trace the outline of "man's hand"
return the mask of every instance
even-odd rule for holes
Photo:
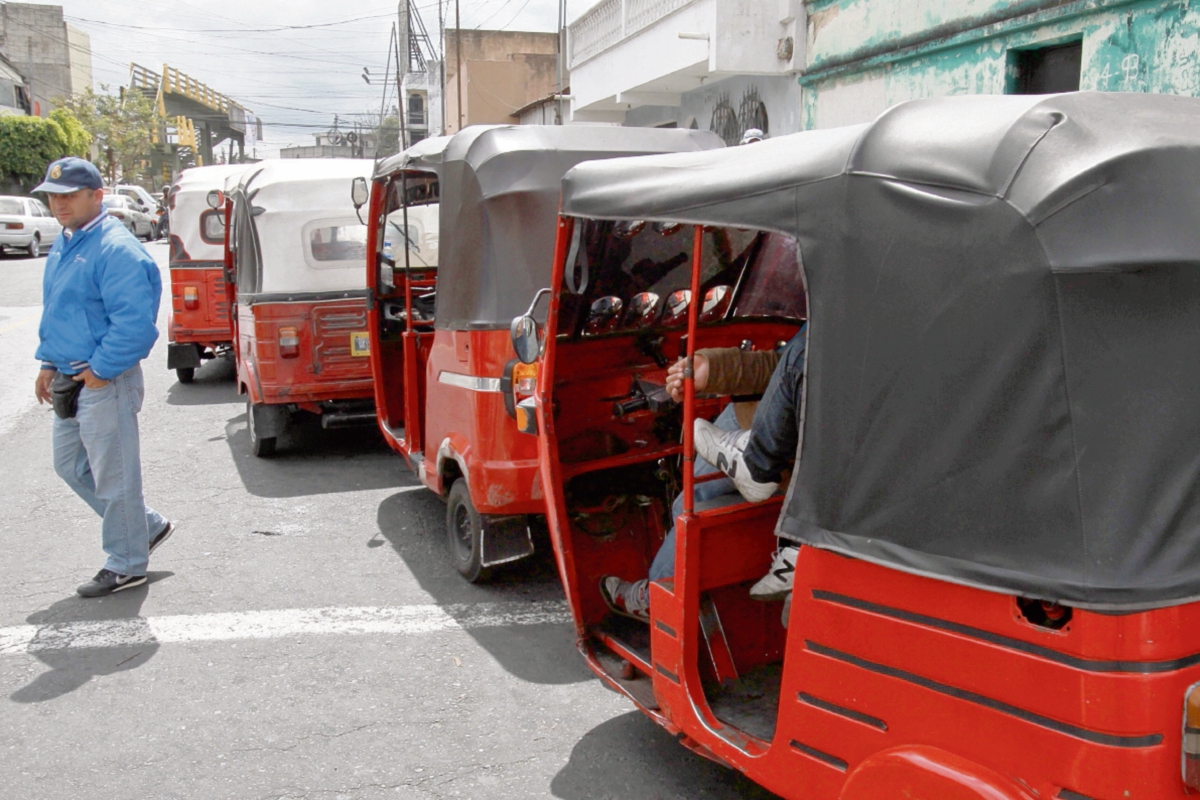
[[[682,402],[684,390],[684,371],[686,364],[686,358],[682,358],[668,368],[666,387],[667,391],[676,402]],[[697,353],[695,357],[694,377],[695,391],[700,392],[706,388],[709,372],[709,367],[707,359],[703,354]]]
[[[35,381],[35,396],[40,404],[52,402],[50,391],[50,385],[57,371],[52,369],[41,369]]]
[[[86,388],[94,390],[102,389],[109,384],[109,381],[101,379],[94,375],[89,368],[85,368],[82,372],[77,375],[73,376],[73,380],[83,382]]]

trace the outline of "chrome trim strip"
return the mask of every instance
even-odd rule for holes
[[[443,371],[438,374],[438,382],[445,384],[478,392],[500,392],[500,378],[493,378],[474,376]]]

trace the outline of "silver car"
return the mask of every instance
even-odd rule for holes
[[[142,208],[141,204],[129,197],[117,194],[106,194],[103,199],[103,203],[109,214],[121,221],[129,231],[139,238],[143,238],[148,241],[155,237],[155,226],[153,217]]]
[[[0,250],[19,250],[33,257],[37,257],[44,248],[48,248],[61,231],[61,227],[44,204],[36,199],[17,196],[0,196]]]

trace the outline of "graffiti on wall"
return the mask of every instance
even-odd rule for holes
[[[710,130],[720,136],[729,147],[739,144],[745,131],[751,128],[759,128],[765,135],[770,133],[768,116],[765,104],[762,100],[756,87],[750,86],[744,93],[735,111],[730,95],[726,93],[719,96],[713,110],[710,126]]]

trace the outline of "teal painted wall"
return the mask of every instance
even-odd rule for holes
[[[1200,0],[1146,0],[1029,0],[1009,3],[979,0],[809,0],[808,9],[808,64],[802,76],[801,124],[804,129],[866,122],[893,104],[914,98],[973,93],[1004,93],[1012,84],[1011,53],[1019,49],[1082,40],[1081,90],[1153,92],[1200,96]]]

